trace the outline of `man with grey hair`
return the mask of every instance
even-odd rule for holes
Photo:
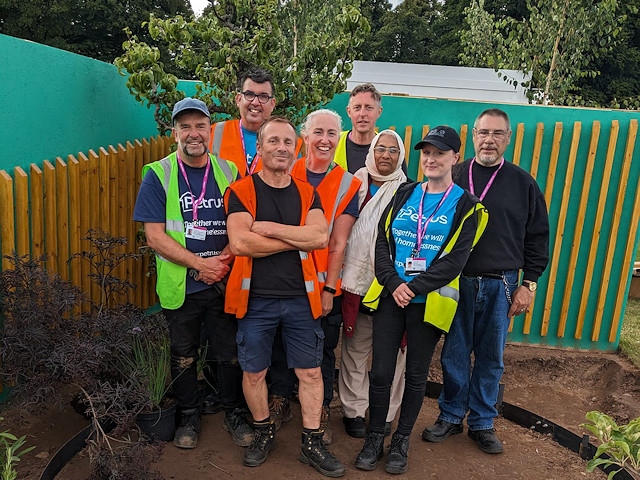
[[[462,421],[467,417],[468,434],[483,452],[493,454],[503,452],[502,442],[494,435],[493,422],[498,413],[495,406],[498,399],[499,383],[504,369],[503,356],[511,316],[524,314],[532,304],[538,280],[548,264],[549,224],[545,199],[536,182],[528,172],[505,160],[503,155],[510,141],[511,131],[508,114],[500,109],[493,108],[483,111],[476,119],[473,130],[475,157],[455,166],[452,180],[478,197],[489,212],[489,221],[485,233],[472,251],[460,279],[460,302],[451,328],[446,336],[441,356],[443,375],[443,389],[439,399],[440,414],[435,424],[426,428],[421,435],[425,441],[438,442],[463,431]],[[518,277],[521,268],[523,272],[521,284]],[[470,360],[472,352],[474,356],[473,368]]]

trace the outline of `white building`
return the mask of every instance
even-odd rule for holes
[[[356,85],[368,82],[373,83],[382,94],[395,94],[421,97],[489,101],[524,104],[529,103],[521,84],[525,79],[521,72],[510,70],[501,70],[502,74],[518,81],[517,88],[500,77],[494,69],[451,66],[445,66],[363,61],[354,61],[353,72],[347,83],[347,91],[353,89]]]

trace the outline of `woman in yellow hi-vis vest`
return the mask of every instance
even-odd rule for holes
[[[442,333],[448,330],[456,310],[458,297],[458,278],[473,246],[482,233],[487,221],[486,209],[469,193],[453,183],[451,169],[459,159],[460,137],[451,127],[439,126],[431,130],[414,148],[421,151],[420,162],[426,181],[406,183],[400,187],[383,213],[379,225],[375,256],[376,279],[363,302],[375,308],[373,315],[373,350],[369,392],[370,428],[363,447],[356,460],[356,468],[373,471],[383,454],[384,432],[397,353],[406,332],[407,348],[405,386],[397,429],[393,435],[385,469],[386,473],[399,474],[407,472],[409,439],[423,401],[432,354]]]

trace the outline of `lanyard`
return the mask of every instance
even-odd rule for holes
[[[425,187],[422,194],[418,210],[417,231],[416,245],[412,252],[412,257],[415,257],[419,254],[423,238],[427,230],[429,224],[450,193],[453,187],[453,181],[447,189],[434,210],[425,222],[424,225],[422,224],[423,212],[423,204],[428,184]]]
[[[246,151],[244,135],[242,127],[242,119],[239,122],[239,129],[240,137],[242,144],[243,152],[245,156],[245,160],[247,164],[247,174],[249,175],[253,174],[256,168],[258,161],[258,155],[256,154],[250,163],[248,159]]]
[[[184,179],[185,180],[192,198],[193,204],[193,220],[194,222],[198,220],[197,216],[197,211],[199,206],[202,202],[206,193],[206,189],[207,183],[208,178],[211,167],[211,163],[208,159],[202,184],[202,189],[200,194],[198,198],[196,199],[192,192],[192,190],[182,161],[178,155],[177,156],[178,164]]]
[[[479,198],[480,201],[482,201],[486,195],[493,183],[498,173],[504,164],[504,157],[503,157],[499,166],[495,172],[493,173],[483,191]],[[472,169],[473,165],[476,161],[475,156],[470,165],[469,170],[469,190],[474,196],[475,194],[473,181],[472,174]]]

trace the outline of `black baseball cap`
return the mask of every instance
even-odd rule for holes
[[[423,139],[414,146],[414,150],[421,150],[425,144],[431,144],[443,151],[452,150],[456,153],[460,151],[461,141],[459,135],[454,129],[448,126],[442,125],[432,128]]]

